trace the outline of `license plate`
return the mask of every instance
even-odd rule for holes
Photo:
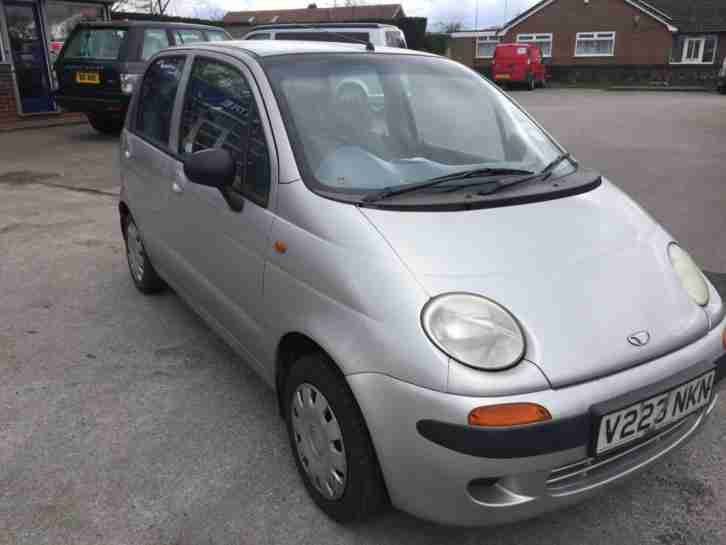
[[[82,84],[100,84],[100,74],[97,72],[76,72],[76,82]]]
[[[600,421],[596,447],[596,454],[601,454],[616,448],[626,445],[682,419],[708,404],[711,400],[715,376],[715,371],[710,372],[671,390],[603,416]]]
[[[495,77],[496,80],[509,80],[511,79],[511,75],[507,74],[497,74]]]

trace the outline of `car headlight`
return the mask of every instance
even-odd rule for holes
[[[133,93],[136,83],[140,77],[140,74],[132,74],[122,73],[120,76],[121,89],[123,93],[129,95]]]
[[[525,348],[525,340],[521,329],[514,316],[497,303],[481,296],[465,293],[450,293],[432,299],[425,306],[422,312],[422,323],[424,330],[434,344],[449,356],[464,364],[484,370],[501,370],[512,366],[519,362],[523,356]]]
[[[675,243],[671,243],[668,247],[668,254],[671,262],[685,290],[694,302],[702,306],[708,305],[709,300],[709,289],[703,274],[687,252],[686,252]]]

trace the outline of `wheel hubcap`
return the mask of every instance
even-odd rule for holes
[[[327,400],[314,385],[303,383],[295,390],[291,404],[291,419],[296,451],[301,463],[314,486],[323,496],[330,500],[339,499],[344,493],[347,477],[347,466],[345,448],[340,427],[338,421]]]
[[[144,273],[144,248],[137,228],[133,222],[130,222],[127,228],[127,254],[131,273],[138,282],[142,281]]]

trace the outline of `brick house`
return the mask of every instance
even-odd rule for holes
[[[77,117],[77,114],[63,114],[56,106],[51,95],[54,83],[52,64],[64,41],[78,22],[84,20],[108,20],[108,7],[113,1],[107,0],[72,2],[56,0],[0,0],[0,129],[33,124],[41,120],[46,123],[64,115]]]
[[[228,32],[233,36],[237,38],[243,37],[256,26],[265,24],[304,23],[338,23],[361,22],[374,22],[395,24],[406,17],[401,4],[387,4],[324,8],[319,8],[314,4],[310,4],[307,8],[295,9],[266,10],[229,12],[224,17],[223,21]]]
[[[673,84],[714,85],[718,69],[726,54],[726,0],[543,0],[497,29],[454,33],[451,42],[451,57],[487,74],[495,43],[524,42],[536,44],[541,48],[555,80],[603,83],[667,82]]]

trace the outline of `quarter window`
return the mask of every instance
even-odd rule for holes
[[[219,41],[225,41],[229,38],[227,36],[224,32],[220,31],[207,31],[207,33],[208,41],[212,42]]]
[[[232,189],[261,205],[266,205],[270,186],[270,164],[265,135],[255,99],[246,80],[238,70],[227,64],[210,59],[199,58],[194,61],[185,96],[180,128],[179,153],[185,155],[209,148],[223,148],[229,151],[237,164],[237,172]]]
[[[476,38],[476,57],[488,59],[493,58],[496,45],[500,43],[500,38],[496,36],[485,36]]]
[[[175,40],[177,44],[184,44],[198,42],[203,42],[205,41],[201,31],[193,30],[175,30],[174,32]]]
[[[147,70],[139,92],[135,128],[136,132],[151,141],[166,147],[169,141],[170,125],[175,99],[185,60],[185,57],[163,57],[154,61]]]
[[[169,42],[168,36],[166,31],[162,29],[146,29],[144,33],[141,58],[143,60],[147,60],[157,52],[164,48],[169,47],[170,43]]]
[[[385,33],[386,45],[389,47],[406,48],[405,42],[401,35],[398,31],[386,31]]]
[[[516,41],[519,43],[527,43],[538,47],[540,50],[543,57],[552,57],[552,50],[553,34],[549,33],[544,33],[542,34],[518,34]]]
[[[587,32],[585,33],[577,33],[576,38],[575,57],[581,57],[614,56],[616,32]]]

